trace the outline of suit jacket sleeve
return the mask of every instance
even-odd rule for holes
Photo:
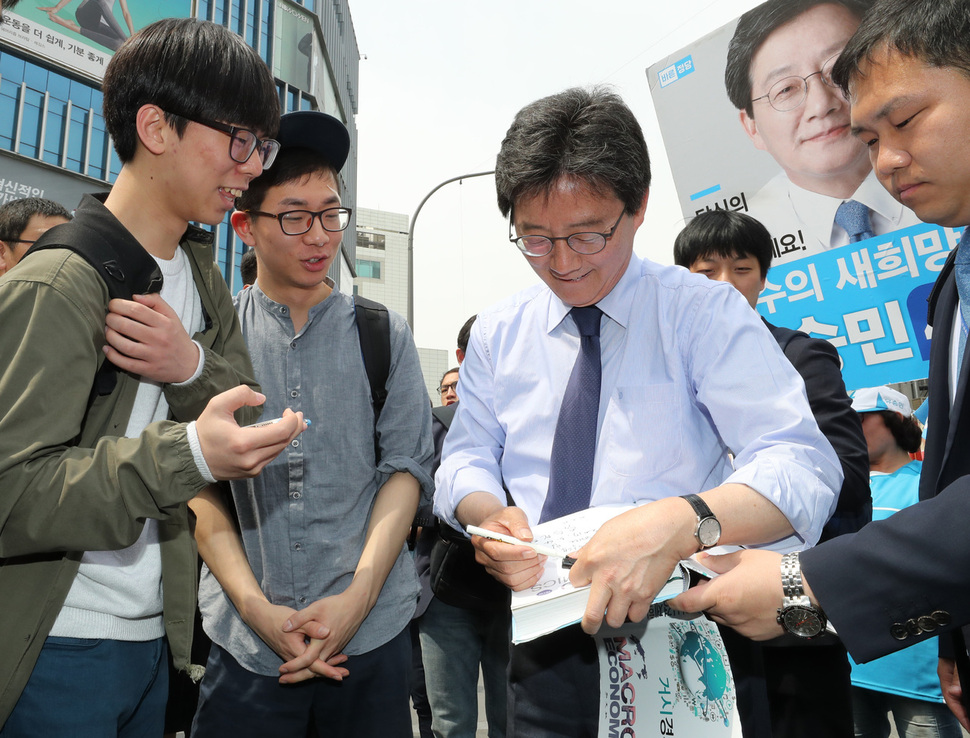
[[[843,470],[844,477],[836,510],[824,530],[822,540],[858,530],[871,519],[871,498],[869,484],[869,466],[867,446],[858,415],[852,408],[842,377],[838,352],[828,341],[812,338],[796,331],[784,347],[786,356],[804,380],[811,409],[820,429],[832,445],[838,456]],[[771,332],[777,337],[777,329],[773,327]]]
[[[873,522],[854,535],[839,537],[799,554],[806,580],[852,656],[859,662],[869,661],[931,637],[940,635],[970,621],[970,540],[965,523],[970,517],[970,475],[956,480],[939,495],[902,510],[887,519]],[[921,623],[932,627],[922,632],[913,633]]]

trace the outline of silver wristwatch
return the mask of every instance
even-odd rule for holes
[[[778,610],[777,621],[787,632],[799,637],[808,639],[816,637],[826,630],[827,620],[821,608],[813,604],[804,591],[798,553],[790,553],[783,556],[781,566],[781,576],[784,595],[782,605]]]
[[[700,550],[708,549],[718,544],[721,534],[721,525],[705,501],[698,494],[689,494],[682,497],[692,506],[697,518],[694,534]]]

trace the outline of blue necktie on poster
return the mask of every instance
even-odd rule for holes
[[[967,339],[968,327],[970,327],[970,238],[967,244],[962,244],[965,239],[961,239],[954,262],[954,274],[959,298],[961,318],[958,367],[962,367],[962,363]]]
[[[869,214],[869,208],[862,203],[854,200],[849,200],[844,202],[839,206],[835,216],[835,222],[848,233],[850,243],[855,243],[875,236]]]
[[[580,351],[566,387],[554,436],[551,459],[549,488],[540,516],[540,522],[557,518],[588,507],[590,501],[595,453],[601,381],[600,322],[602,312],[597,306],[573,307],[570,313],[579,330],[581,341]]]

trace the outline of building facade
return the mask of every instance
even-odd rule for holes
[[[149,0],[100,3],[101,8],[115,15],[91,27],[90,12],[77,12],[97,0],[62,0],[48,13],[25,1],[6,13],[0,29],[0,203],[26,196],[48,197],[72,210],[84,193],[108,190],[122,168],[103,125],[100,84],[106,64],[132,27],[135,31],[160,18],[194,16],[227,26],[258,51],[275,76],[283,110],[321,110],[341,119],[350,130],[351,152],[340,179],[345,204],[354,208],[356,189],[358,78],[359,53],[347,0]],[[245,246],[235,236],[227,219],[215,228],[215,257],[232,291],[242,288],[238,265]],[[329,275],[348,292],[354,280],[355,239],[344,239],[341,259],[336,260]]]
[[[354,281],[354,290],[358,294],[381,303],[403,316],[408,316],[409,294],[412,282],[409,272],[408,247],[409,219],[407,215],[359,207],[356,212],[357,219],[356,268],[357,277]],[[440,396],[437,390],[439,380],[446,369],[456,362],[449,360],[449,353],[443,350],[418,347],[418,352],[423,374],[430,397],[435,405],[440,404]]]

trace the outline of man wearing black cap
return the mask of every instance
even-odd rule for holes
[[[417,580],[405,540],[421,494],[431,497],[431,412],[412,336],[401,316],[390,313],[390,362],[386,400],[376,422],[356,324],[354,298],[339,291],[326,273],[339,255],[342,232],[349,223],[350,209],[342,207],[337,174],[349,154],[349,134],[337,119],[322,113],[305,111],[284,115],[280,127],[281,150],[272,173],[256,178],[239,199],[231,221],[239,237],[256,251],[258,282],[236,297],[241,326],[267,399],[263,417],[277,417],[286,406],[301,409],[312,422],[311,436],[291,445],[263,475],[231,489],[239,529],[216,507],[197,510],[199,551],[206,563],[199,594],[205,629],[213,643],[193,728],[193,736],[306,736],[313,725],[319,735],[411,736],[408,681],[411,647],[407,627],[415,606]]]

